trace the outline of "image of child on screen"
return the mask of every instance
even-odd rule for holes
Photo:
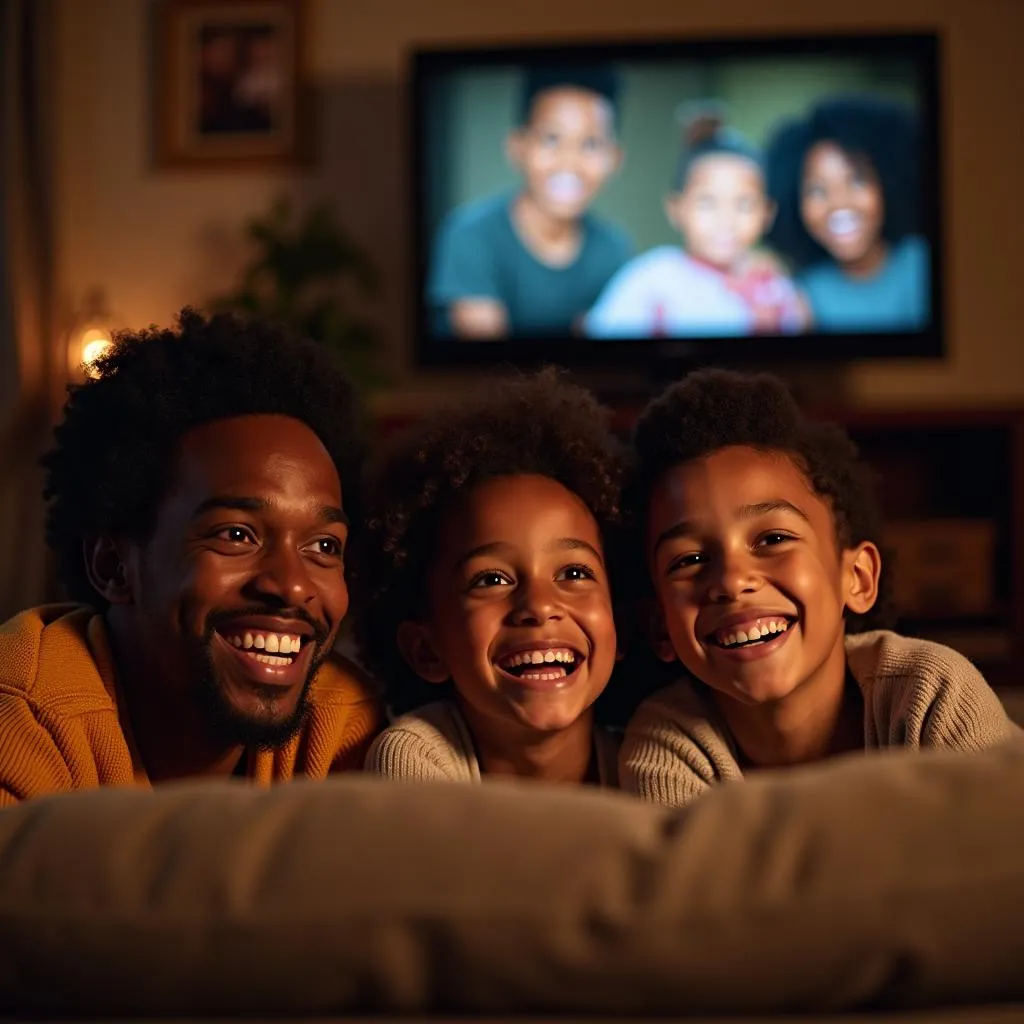
[[[771,222],[775,208],[766,193],[761,154],[751,142],[725,124],[720,107],[710,103],[682,110],[683,142],[665,212],[670,223],[681,235],[682,245],[659,246],[634,259],[613,278],[585,320],[585,334],[600,338],[740,336],[799,332],[806,322],[806,311],[793,284],[770,255],[756,249]]]
[[[904,332],[926,328],[930,318],[930,273],[928,244],[918,233],[920,187],[917,120],[908,108],[894,101],[867,96],[829,98],[816,105],[805,118],[780,124],[768,144],[766,162],[769,187],[779,210],[769,237],[773,245],[798,268],[798,283],[809,301],[816,330],[828,332]]]
[[[616,139],[617,83],[612,70],[594,67],[577,69],[539,67],[525,72],[520,122],[507,137],[506,152],[522,181],[517,191],[470,202],[454,210],[441,225],[435,242],[427,288],[429,304],[438,312],[443,332],[461,339],[492,339],[530,335],[570,334],[608,281],[632,254],[627,234],[593,213],[590,206],[621,163],[622,155]]]

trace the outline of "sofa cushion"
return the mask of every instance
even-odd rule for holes
[[[1024,996],[1024,743],[1016,742],[979,755],[884,753],[720,787],[682,812],[655,808],[616,794],[531,785],[396,784],[360,775],[263,791],[228,783],[167,786],[152,793],[108,789],[37,800],[0,813],[0,1005],[20,1013],[94,1015],[288,1015],[377,1012],[670,1014],[798,1012],[1007,1001]]]

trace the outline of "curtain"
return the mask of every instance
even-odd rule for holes
[[[53,0],[0,0],[0,620],[53,596],[53,585],[43,534],[42,475],[36,462],[48,443],[64,375],[55,371],[53,240],[52,148]]]

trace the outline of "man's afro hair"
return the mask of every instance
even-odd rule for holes
[[[176,328],[118,332],[110,349],[90,367],[90,379],[69,387],[62,421],[55,429],[55,445],[41,460],[46,472],[44,497],[49,501],[45,537],[56,558],[58,577],[72,599],[105,607],[86,574],[83,541],[92,534],[146,539],[154,526],[159,504],[170,479],[179,442],[193,428],[220,419],[251,415],[283,415],[303,422],[320,438],[338,470],[350,521],[358,523],[363,452],[361,417],[351,383],[325,347],[264,321],[221,314],[207,317],[186,306],[178,316]]]

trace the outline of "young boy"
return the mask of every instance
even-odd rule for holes
[[[664,213],[673,228],[680,233],[682,244],[657,247],[631,261],[613,278],[583,322],[586,335],[599,338],[723,336],[794,333],[806,327],[808,316],[795,288],[771,257],[755,250],[774,217],[774,205],[766,193],[760,151],[738,133],[725,125],[716,107],[702,106],[685,114],[683,143]]]
[[[812,762],[849,751],[897,746],[979,750],[1017,733],[990,687],[967,660],[949,648],[882,630],[866,632],[886,590],[877,540],[881,529],[868,474],[851,442],[839,428],[810,420],[801,413],[786,387],[775,377],[709,370],[695,373],[672,386],[643,413],[635,431],[637,515],[653,592],[652,635],[657,654],[667,663],[678,659],[689,676],[645,700],[628,726],[619,764],[623,787],[653,801],[683,806],[716,782],[739,779],[752,770]]]
[[[617,741],[594,723],[594,705],[609,683],[618,655],[605,543],[619,520],[623,451],[606,429],[604,412],[589,393],[546,372],[535,377],[498,382],[470,406],[438,417],[395,449],[380,468],[364,539],[356,559],[357,635],[364,658],[381,682],[390,712],[402,716],[373,743],[366,770],[397,779],[443,779],[476,783],[487,776],[518,776],[549,781],[616,785]]]
[[[595,68],[551,68],[540,66],[526,72],[519,125],[507,139],[507,156],[523,178],[516,195],[503,194],[457,208],[442,225],[435,242],[427,299],[438,312],[442,332],[464,339],[571,333],[609,279],[631,256],[631,245],[622,230],[587,211],[623,159],[615,134],[617,86],[613,73]]]

